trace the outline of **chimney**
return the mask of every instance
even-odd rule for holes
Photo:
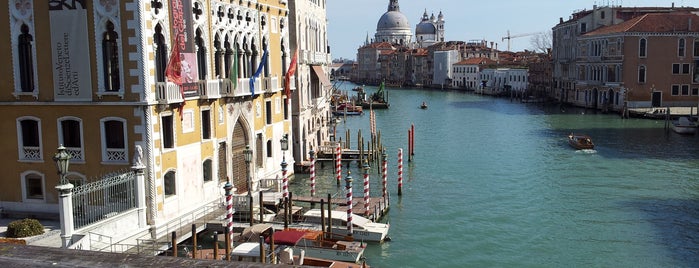
[[[559,17],[559,24],[563,23],[563,18],[561,17]]]

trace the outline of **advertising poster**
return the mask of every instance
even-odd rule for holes
[[[92,90],[90,59],[87,22],[86,0],[48,0],[51,38],[54,91],[54,101],[90,101]]]
[[[181,89],[183,90],[185,97],[195,96],[198,95],[198,71],[196,53],[194,39],[194,29],[192,17],[192,5],[191,0],[169,0],[171,13],[170,21],[172,32],[171,40],[174,46],[178,46],[177,48],[180,53],[179,57],[181,62],[181,76],[182,82]]]

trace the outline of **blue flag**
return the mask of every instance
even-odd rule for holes
[[[253,75],[250,80],[250,86],[251,94],[254,98],[255,94],[255,89],[254,87],[255,81],[260,75],[263,69],[263,68],[266,64],[267,59],[268,55],[268,51],[265,50],[259,65],[256,71]]]

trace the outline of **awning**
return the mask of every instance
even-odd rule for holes
[[[312,67],[314,71],[319,78],[320,81],[323,86],[328,87],[332,87],[332,83],[330,82],[329,78],[325,73],[321,65],[313,65]]]

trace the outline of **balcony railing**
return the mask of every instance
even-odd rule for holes
[[[278,92],[281,88],[279,85],[279,81],[278,77],[269,77],[260,79],[262,81],[263,91],[266,93],[273,93]]]
[[[221,97],[221,83],[217,80],[208,80],[204,81],[200,81],[198,82],[199,90],[199,95],[201,99],[217,99]]]
[[[179,86],[171,82],[156,82],[156,100],[161,104],[169,104],[180,103],[184,101],[181,91]]]
[[[25,146],[23,146],[23,155],[22,160],[41,160],[41,147]]]
[[[84,156],[82,148],[78,147],[66,147],[66,151],[70,154],[71,158],[71,162],[72,161],[84,162]]]

